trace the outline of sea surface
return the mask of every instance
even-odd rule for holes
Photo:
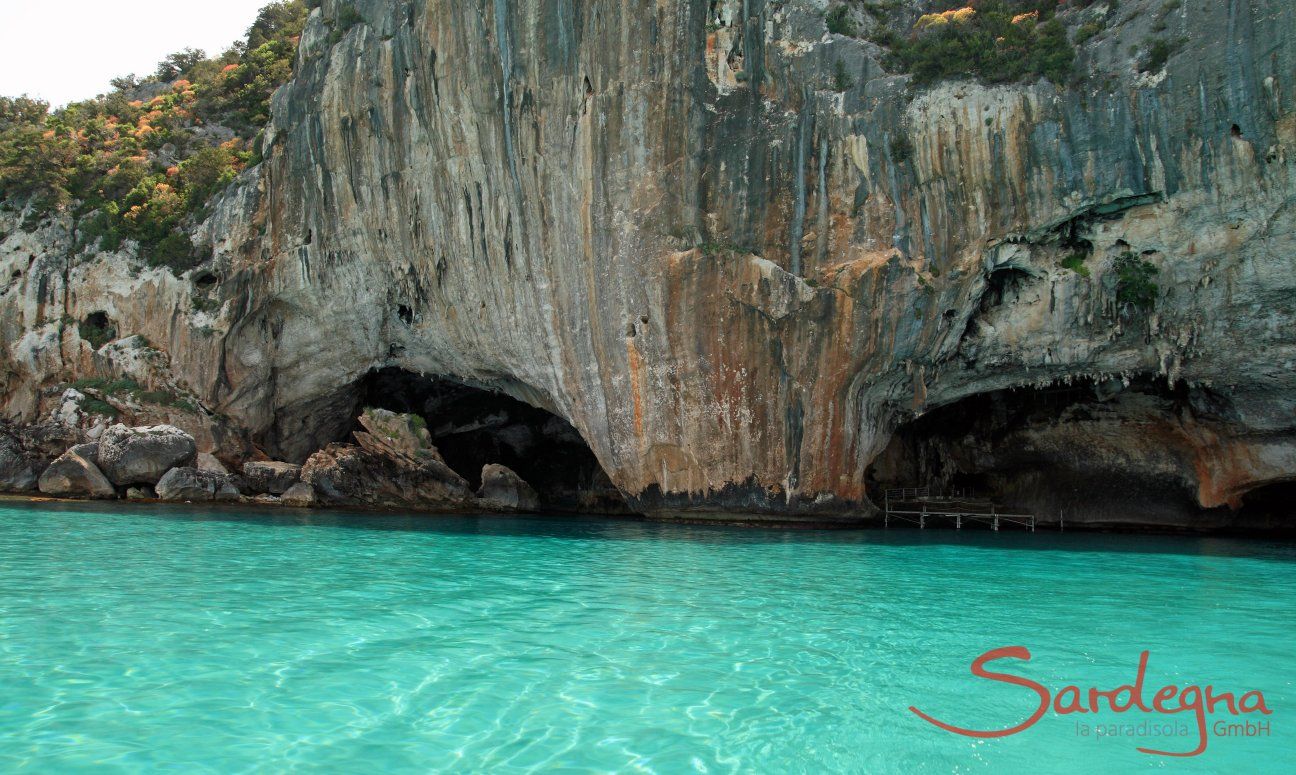
[[[744,772],[1292,772],[1296,754],[1296,544],[1258,540],[974,531],[787,531],[551,518],[447,518],[134,506],[28,505],[0,504],[0,772],[90,772]],[[1137,748],[1189,752],[1199,745],[1195,713],[1046,713],[1031,728],[1002,738],[971,738],[942,730],[909,710],[973,731],[1002,730],[1023,723],[1042,702],[1035,688],[971,675],[971,661],[989,649],[1024,646],[1031,660],[1003,658],[985,668],[1034,681],[1050,697],[1069,685],[1106,691],[1134,682],[1141,652],[1149,652],[1143,701],[1167,684],[1262,692],[1269,714],[1229,715],[1223,704],[1209,718],[1205,752],[1189,759],[1138,752]],[[1219,736],[1215,723],[1268,722],[1267,734]]]

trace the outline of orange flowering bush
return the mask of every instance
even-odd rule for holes
[[[1070,74],[1074,58],[1074,49],[1056,12],[1067,4],[1054,0],[953,0],[937,5],[945,8],[919,17],[909,37],[886,36],[878,41],[891,48],[890,66],[913,74],[918,84],[931,83],[945,78],[972,77],[988,83],[1004,83],[1042,76],[1056,82],[1063,81]],[[1072,5],[1085,5],[1087,0],[1078,0]]]
[[[193,264],[196,252],[187,235],[187,226],[204,216],[207,201],[259,158],[255,148],[257,134],[268,120],[270,95],[291,77],[296,44],[307,14],[305,0],[282,0],[263,8],[245,39],[216,59],[190,49],[167,57],[153,77],[141,83],[132,76],[114,80],[114,92],[51,112],[47,104],[27,98],[0,98],[0,198],[26,200],[36,214],[71,207],[83,245],[117,251],[130,239],[149,263],[182,270]]]

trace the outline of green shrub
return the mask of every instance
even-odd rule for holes
[[[1061,266],[1074,272],[1086,278],[1090,277],[1091,273],[1088,267],[1084,263],[1087,257],[1085,253],[1074,253],[1061,260]]]
[[[163,391],[141,391],[135,396],[140,402],[159,405],[168,405],[176,401],[176,397],[171,393]]]
[[[914,149],[912,142],[907,134],[902,133],[891,139],[890,148],[891,156],[894,161],[898,163],[903,163],[908,161],[913,157]]]
[[[340,30],[347,30],[359,24],[364,23],[364,18],[353,5],[344,2],[340,5],[336,25]]]
[[[349,2],[344,2],[339,7],[336,18],[334,19],[330,36],[330,45],[336,45],[345,35],[347,31],[365,21],[362,15]]]
[[[170,268],[175,274],[180,274],[196,266],[200,260],[193,244],[188,235],[182,232],[177,231],[168,234],[147,248],[146,257],[150,266]]]
[[[197,406],[191,401],[166,390],[147,390],[136,381],[128,376],[111,380],[104,378],[85,378],[72,383],[71,387],[83,392],[91,392],[97,394],[100,398],[91,398],[82,404],[83,410],[92,401],[111,408],[103,399],[114,397],[128,397],[140,403],[179,408],[185,411],[197,411]]]
[[[826,25],[829,32],[855,38],[859,32],[853,19],[850,15],[849,5],[839,4],[830,9],[825,18]]]
[[[971,76],[987,83],[1008,83],[1042,76],[1054,82],[1062,82],[1071,74],[1075,54],[1065,28],[1055,16],[1057,3],[1044,0],[986,0],[970,7],[922,16],[908,38],[892,38],[886,42],[893,51],[889,62],[893,68],[913,74],[916,84],[927,85],[951,77]]]
[[[1176,44],[1159,37],[1152,42],[1140,62],[1139,71],[1146,73],[1156,73],[1163,69],[1177,48]]]
[[[290,78],[298,40],[308,12],[304,0],[283,0],[264,7],[243,40],[215,59],[191,48],[168,56],[145,83],[169,83],[172,88],[146,100],[137,98],[140,81],[132,75],[114,79],[112,93],[50,112],[46,103],[24,97],[0,99],[0,198],[30,203],[32,227],[52,211],[74,205],[79,248],[119,249],[126,240],[135,240],[148,263],[184,271],[197,257],[184,232],[191,223],[205,214],[205,204],[244,168],[260,160],[253,141],[268,120],[271,94]],[[236,138],[218,146],[199,140],[198,126],[220,125],[236,131]],[[180,162],[167,168],[159,152],[166,145]]]
[[[110,419],[115,419],[120,416],[120,411],[110,404],[98,399],[88,398],[81,402],[80,407],[83,412],[87,414],[103,416]]]
[[[89,343],[96,351],[106,344],[116,338],[116,330],[103,313],[97,312],[90,315],[78,324],[78,333],[81,339]]]
[[[1120,306],[1146,312],[1154,308],[1159,292],[1159,288],[1153,279],[1160,272],[1156,266],[1127,251],[1117,257],[1114,266],[1117,276],[1117,302]]]
[[[211,313],[217,312],[222,306],[221,300],[211,298],[199,292],[195,292],[191,297],[191,305],[194,310]]]
[[[854,81],[847,72],[844,64],[841,60],[837,60],[835,64],[833,80],[833,90],[837,92],[845,92],[855,85]]]
[[[1081,25],[1077,30],[1074,37],[1074,41],[1076,45],[1083,45],[1103,31],[1106,27],[1101,22],[1093,21]]]

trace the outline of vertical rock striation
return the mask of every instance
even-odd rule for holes
[[[821,1],[662,0],[653,4],[558,0],[355,0],[361,22],[340,30],[338,0],[324,0],[302,36],[296,79],[277,94],[263,162],[228,193],[198,235],[215,246],[214,262],[182,279],[130,269],[128,256],[74,257],[59,223],[2,243],[0,269],[19,272],[5,293],[7,412],[30,421],[43,411],[41,387],[95,370],[104,358],[57,321],[107,309],[119,331],[142,334],[166,354],[165,377],[191,390],[223,428],[278,458],[300,462],[351,428],[364,375],[391,366],[502,391],[569,420],[634,507],[655,513],[756,512],[790,517],[858,514],[869,508],[870,467],[906,422],[977,395],[1081,381],[1118,386],[1081,402],[1111,408],[1101,427],[1077,418],[1048,442],[1096,435],[1128,455],[1129,488],[1167,480],[1188,495],[1184,512],[1239,504],[1249,489],[1295,478],[1296,216],[1295,8],[1282,0],[1230,3],[1188,0],[1167,22],[1191,41],[1160,73],[1138,73],[1126,51],[1146,39],[1155,2],[1125,2],[1107,33],[1083,48],[1076,83],[988,87],[960,81],[917,90],[906,76],[886,73],[876,44],[826,32]],[[1157,268],[1155,306],[1139,310],[1122,300],[1120,269],[1132,257]],[[1167,386],[1155,411],[1109,397],[1150,380]],[[1079,442],[1056,462],[1102,481]],[[1167,441],[1171,463],[1139,453],[1151,427]],[[947,464],[968,475],[994,466],[945,454]],[[201,310],[193,302],[200,272],[210,287]],[[858,75],[835,85],[839,68]]]

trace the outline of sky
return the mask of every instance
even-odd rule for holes
[[[142,76],[153,72],[158,61],[170,53],[189,47],[205,49],[209,55],[218,53],[243,36],[256,17],[257,11],[271,0],[0,0],[0,95],[11,96],[26,94],[43,99],[57,106],[108,92],[111,78],[132,73]]]

